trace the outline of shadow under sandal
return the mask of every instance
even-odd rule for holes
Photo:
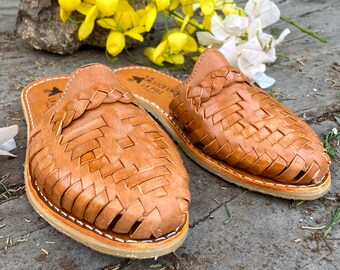
[[[138,66],[116,69],[115,73],[123,85],[127,87],[140,102],[143,107],[160,120],[187,154],[200,165],[225,180],[250,190],[288,199],[309,200],[319,198],[329,190],[331,179],[329,168],[330,160],[321,142],[311,128],[286,107],[261,89],[255,86],[241,73],[235,68],[229,65],[224,56],[216,50],[208,49],[199,58],[190,77],[183,82],[152,69]]]
[[[95,250],[112,255],[134,258],[148,258],[160,256],[174,251],[185,241],[188,228],[188,206],[190,199],[188,184],[188,176],[179,153],[169,137],[143,109],[137,105],[131,94],[121,87],[112,71],[103,65],[89,65],[76,70],[73,74],[50,77],[32,83],[23,90],[22,102],[28,126],[28,138],[25,168],[25,178],[27,195],[35,210],[50,224],[70,237]]]

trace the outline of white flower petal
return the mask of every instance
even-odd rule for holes
[[[18,131],[18,127],[17,125],[13,125],[8,127],[0,128],[0,155],[6,155],[14,157],[16,156],[8,152],[9,151],[10,151],[16,148],[15,142],[13,138],[17,135]]]
[[[261,46],[261,44],[258,39],[259,38],[254,38],[240,46],[241,55],[249,62],[253,65],[256,66],[263,63],[270,63],[276,60],[275,49],[276,48],[272,47],[268,50],[266,51],[263,50],[262,46],[267,44],[263,42]]]
[[[248,60],[241,55],[238,59],[238,66],[242,73],[243,73],[251,79],[254,80],[258,72],[263,72],[266,70],[266,66],[263,64],[256,65],[256,66],[251,64]]]
[[[245,58],[253,65],[258,65],[264,63],[271,63],[275,61],[276,59],[275,50],[273,49],[269,50],[267,53],[261,50],[257,50],[253,49],[242,48],[241,55]]]
[[[248,60],[252,65],[256,66],[263,63],[271,63],[276,60],[275,47],[275,42],[274,38],[270,35],[262,32],[262,30],[260,26],[261,24],[260,20],[257,19],[250,24],[249,31],[249,41],[241,45],[241,52],[242,56]]]
[[[253,20],[257,18],[261,20],[262,27],[264,28],[278,21],[280,17],[280,11],[274,2],[273,2],[269,0],[249,0],[246,5],[245,8],[245,13]]]
[[[274,46],[275,46],[283,41],[285,37],[289,34],[290,34],[290,31],[287,27],[280,35],[278,39],[274,41]]]
[[[219,49],[220,52],[225,56],[229,63],[233,66],[237,66],[237,60],[240,54],[239,49],[237,46],[237,43],[241,40],[235,36],[230,36]]]
[[[221,41],[223,41],[229,37],[230,35],[230,34],[226,32],[223,22],[221,21],[217,14],[214,14],[211,20],[211,32],[213,36],[217,39]]]
[[[16,148],[16,144],[14,139],[13,138],[9,140],[0,146],[0,148],[1,150],[10,151]]]
[[[221,45],[222,43],[223,42],[219,40],[214,37],[210,32],[203,31],[201,32],[197,32],[196,34],[199,44],[203,46]]]
[[[12,125],[12,126],[0,128],[0,146],[17,135],[18,131],[18,126],[16,125]]]
[[[227,16],[224,18],[223,23],[225,31],[231,35],[234,35],[239,36],[245,32],[248,27],[249,23],[249,18],[244,16],[234,15],[236,14],[231,14]]]
[[[249,40],[253,39],[254,38],[260,39],[262,43],[266,43],[270,42],[271,38],[272,40],[273,38],[271,35],[267,34],[262,31],[261,21],[258,19],[256,19],[249,24],[248,39]]]
[[[275,79],[266,75],[266,74],[262,72],[258,72],[255,77],[254,80],[260,87],[264,89],[267,88],[271,87],[275,82]]]
[[[17,156],[7,151],[3,150],[0,149],[0,157],[1,155],[15,157]]]

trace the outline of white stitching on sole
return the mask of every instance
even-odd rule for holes
[[[169,238],[177,234],[180,229],[180,226],[175,229],[174,231],[163,236],[152,240],[125,240],[115,237],[112,236],[102,231],[87,224],[86,224],[74,217],[69,215],[52,204],[44,195],[38,186],[37,182],[38,181],[34,180],[34,184],[36,189],[39,193],[40,196],[46,201],[48,205],[53,205],[50,208],[59,212],[64,216],[76,224],[88,230],[96,232],[99,235],[103,236],[108,239],[124,243],[150,243],[157,242],[168,239]]]

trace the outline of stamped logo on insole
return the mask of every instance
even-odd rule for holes
[[[157,79],[151,76],[148,75],[144,77],[136,76],[132,76],[132,77],[128,79],[128,81],[133,82],[134,82],[144,89],[145,90],[152,93],[161,95],[162,94],[165,92],[169,92],[172,93],[173,91],[173,89],[166,84],[160,81],[159,78]]]
[[[59,99],[62,92],[59,88],[55,87],[51,88],[53,89],[47,89],[43,90],[44,92],[48,94],[48,98],[46,104],[47,107],[49,108],[53,106]]]
[[[51,88],[53,89],[47,89],[43,91],[49,94],[49,96],[52,96],[62,93],[62,91],[56,87]]]

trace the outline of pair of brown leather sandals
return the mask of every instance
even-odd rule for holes
[[[209,49],[201,55],[190,77],[182,82],[150,68],[136,66],[112,70],[103,65],[95,64],[82,67],[71,74],[50,77],[31,83],[22,92],[22,102],[28,125],[28,142],[25,173],[27,195],[35,210],[54,227],[74,239],[98,251],[117,256],[136,258],[156,257],[176,250],[185,240],[188,229],[188,207],[190,200],[188,184],[188,175],[176,147],[168,136],[144,109],[159,120],[187,154],[201,166],[225,180],[247,189],[287,199],[310,200],[321,197],[329,190],[331,179],[329,168],[330,160],[320,141],[312,130],[286,107],[255,86],[241,73],[230,65],[218,51]]]

